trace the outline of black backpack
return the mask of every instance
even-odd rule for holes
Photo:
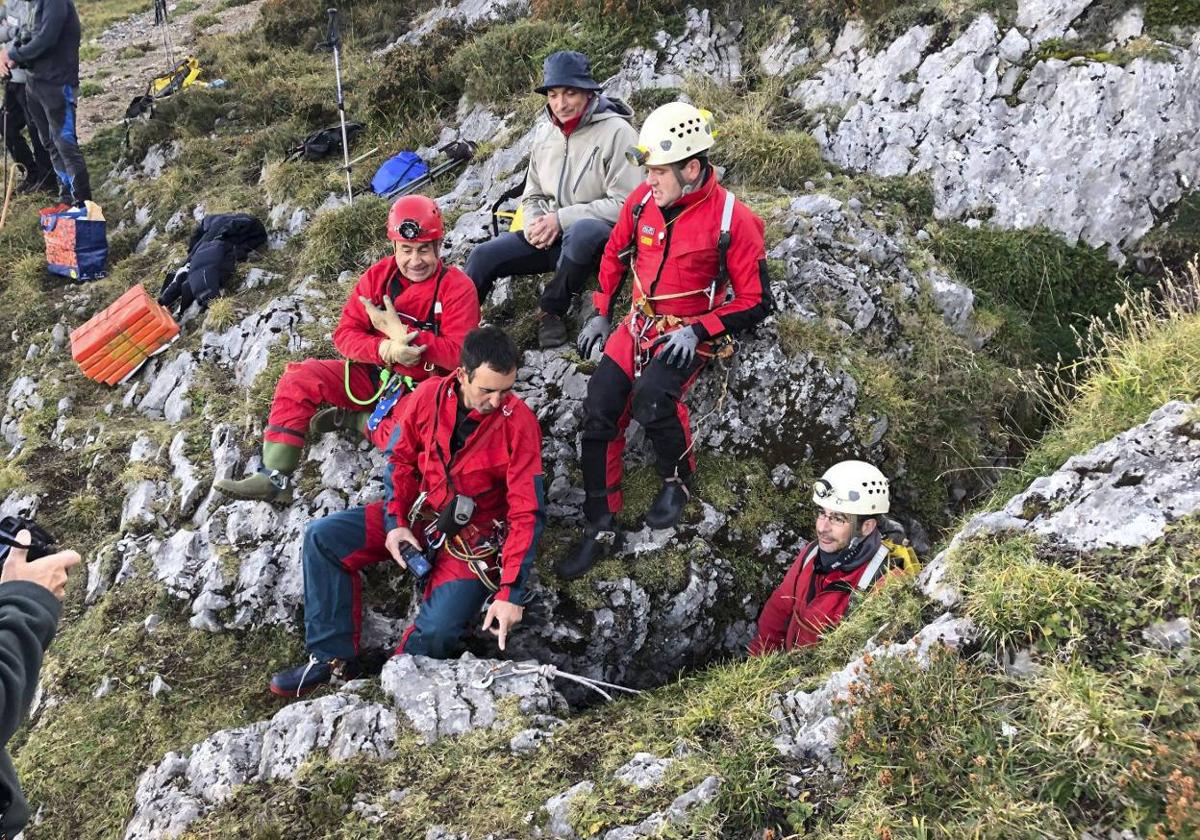
[[[214,297],[220,296],[233,276],[236,263],[246,260],[250,252],[265,246],[267,239],[267,233],[262,223],[249,213],[209,215],[196,227],[189,242],[188,261],[181,267],[167,272],[158,300],[160,304],[169,308],[176,306],[180,314],[194,302],[205,308]]]
[[[288,161],[302,159],[308,161],[318,161],[328,156],[342,151],[342,130],[340,124],[313,132],[297,145],[289,148],[287,156]],[[347,142],[352,145],[365,127],[363,123],[347,122],[345,126]]]

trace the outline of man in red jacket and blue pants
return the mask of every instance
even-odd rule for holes
[[[438,255],[445,228],[436,202],[425,196],[413,195],[399,198],[390,209],[387,232],[395,251],[366,270],[347,300],[332,341],[345,360],[308,359],[288,364],[275,392],[264,436],[262,470],[241,480],[221,479],[214,486],[231,497],[289,504],[293,498],[291,475],[298,466],[307,434],[341,430],[363,434],[382,450],[388,450],[396,423],[393,405],[425,379],[445,374],[457,365],[464,336],[479,324],[480,312],[474,284],[460,269],[444,265]]]
[[[491,601],[481,625],[495,634],[503,651],[509,631],[523,618],[527,581],[545,519],[540,427],[532,411],[512,391],[521,357],[511,339],[498,328],[488,326],[472,331],[464,340],[461,364],[455,374],[426,381],[402,403],[388,470],[388,495],[383,501],[333,514],[313,522],[306,531],[303,552],[306,640],[311,660],[272,677],[270,691],[281,696],[300,696],[335,677],[351,679],[360,675],[361,595],[360,569],[389,559],[425,579],[423,603],[396,652],[443,658],[459,653],[466,632],[490,597]]]
[[[659,107],[647,117],[632,157],[647,170],[646,181],[627,198],[606,247],[599,273],[600,290],[594,296],[596,312],[579,335],[579,348],[585,357],[602,344],[604,354],[590,380],[584,408],[581,462],[585,492],[584,511],[587,521],[583,537],[554,567],[560,579],[575,579],[618,548],[622,538],[614,519],[622,506],[621,482],[625,430],[631,417],[640,423],[653,445],[663,486],[644,519],[654,529],[677,525],[690,494],[690,481],[695,466],[688,412],[682,399],[710,357],[732,354],[732,335],[756,325],[774,309],[767,274],[762,220],[722,187],[706,156],[713,143],[710,114],[680,101]],[[627,275],[632,275],[633,306],[614,331],[611,305]]]
[[[796,558],[780,586],[771,594],[759,617],[756,635],[748,650],[754,656],[780,650],[790,650],[818,643],[823,633],[843,620],[855,592],[866,592],[892,572],[889,547],[882,540],[877,517],[889,511],[889,483],[884,474],[871,464],[852,460],[835,464],[815,483],[813,500],[821,509],[816,521],[817,539],[807,545]]]

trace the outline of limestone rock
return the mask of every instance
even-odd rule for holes
[[[638,752],[630,761],[614,772],[614,778],[627,783],[638,789],[644,789],[660,783],[665,772],[673,762],[673,758],[660,758],[649,753]]]
[[[636,840],[636,838],[659,836],[667,826],[685,823],[690,811],[697,806],[711,801],[719,791],[720,781],[716,776],[709,776],[693,789],[677,797],[666,810],[655,812],[641,822],[631,826],[624,826],[609,830],[603,836],[604,840]]]
[[[718,21],[709,10],[690,7],[686,11],[683,31],[675,37],[662,30],[653,37],[658,50],[634,47],[625,54],[621,67],[615,75],[604,82],[606,94],[627,100],[635,91],[681,87],[687,75],[700,75],[722,84],[728,84],[742,77],[742,62],[738,39],[743,28],[737,21],[724,24]]]

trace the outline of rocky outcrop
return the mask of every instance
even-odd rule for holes
[[[1031,52],[1040,40],[1063,35],[1069,24],[1092,4],[1084,0],[1031,0],[1022,3],[1017,28],[1002,32],[993,18],[983,14],[950,43],[939,43],[935,26],[915,26],[883,50],[871,50],[863,24],[850,21],[817,74],[793,87],[792,96],[808,110],[834,114],[813,132],[828,158],[838,165],[888,176],[928,173],[933,181],[937,217],[947,219],[989,212],[991,224],[1015,229],[1043,225],[1088,245],[1130,249],[1148,232],[1162,212],[1195,186],[1200,176],[1200,108],[1200,35],[1187,48],[1160,45],[1171,60],[1136,58],[1125,65],[1093,60],[1036,59]],[[763,66],[783,72],[794,60],[781,52]]]
[[[565,701],[544,678],[534,675],[511,677],[481,688],[480,679],[497,663],[466,658],[456,662],[440,662],[419,657],[399,656],[386,663],[382,676],[383,687],[393,701],[390,705],[366,700],[360,695],[370,684],[366,679],[345,684],[341,690],[315,700],[292,703],[269,720],[219,732],[191,748],[186,755],[170,753],[143,773],[136,790],[133,816],[126,829],[125,840],[158,840],[180,836],[190,824],[232,798],[239,786],[293,777],[301,765],[319,753],[337,762],[360,756],[392,757],[398,723],[408,721],[427,741],[497,725],[509,719],[500,715],[495,705],[505,697],[517,698],[520,713],[565,709]]]

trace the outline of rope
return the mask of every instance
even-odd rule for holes
[[[384,393],[388,386],[391,375],[391,371],[386,367],[382,369],[380,376],[381,383],[378,391],[371,397],[365,401],[357,399],[351,390],[350,381],[350,377],[351,361],[347,358],[344,362],[344,386],[347,397],[355,404],[361,406],[370,406],[377,402]]]
[[[605,689],[639,695],[640,691],[615,684],[562,671],[552,664],[543,664],[524,665],[511,662],[503,662],[491,668],[487,674],[475,684],[477,688],[484,689],[488,688],[498,679],[519,676],[539,675],[549,680],[560,678],[574,682],[599,694],[609,701],[615,699]]]

